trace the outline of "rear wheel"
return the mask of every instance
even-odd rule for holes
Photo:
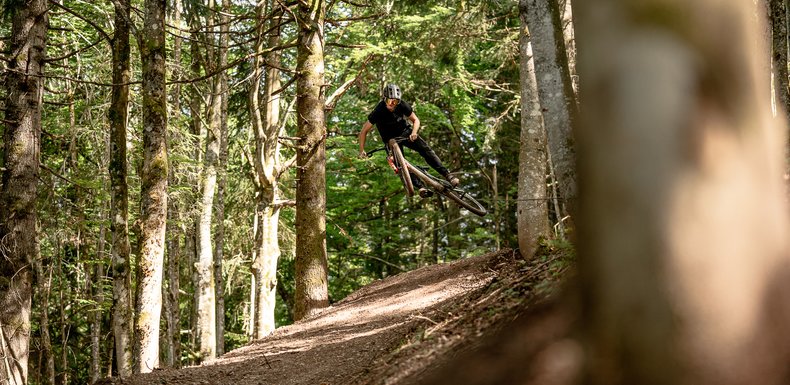
[[[484,216],[487,214],[487,210],[475,199],[469,194],[459,189],[455,189],[445,188],[441,193],[469,211],[475,214],[480,216]]]
[[[395,165],[398,169],[398,173],[401,179],[406,190],[408,196],[414,196],[414,189],[410,174],[406,166],[406,162],[401,150],[395,139],[390,139],[389,144],[394,160]]]

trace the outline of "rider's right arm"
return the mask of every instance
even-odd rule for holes
[[[362,129],[360,132],[358,137],[359,141],[359,153],[360,157],[366,157],[365,149],[366,135],[372,130],[373,126],[370,121],[366,121],[363,125]]]

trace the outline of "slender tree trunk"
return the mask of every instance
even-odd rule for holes
[[[445,259],[449,255],[451,260],[458,259],[462,252],[461,227],[460,225],[461,211],[460,207],[448,200],[445,200],[447,208],[446,214],[446,233],[448,241],[448,247],[445,251]],[[450,170],[456,170],[460,168],[460,158],[458,155],[463,152],[461,141],[458,135],[452,135],[450,142],[450,152],[452,155],[452,159],[450,159]],[[454,122],[454,118],[455,113],[451,111],[450,118],[450,122],[457,129],[461,129]]]
[[[14,2],[6,4],[7,14],[11,15],[11,34],[4,83],[6,93],[3,142],[5,146],[3,162],[2,185],[0,189],[0,247],[3,251],[3,256],[0,260],[0,340],[0,382],[15,384],[26,384],[28,380],[28,363],[31,322],[32,271],[31,262],[40,259],[40,254],[36,225],[37,219],[36,204],[39,164],[43,84],[42,69],[44,63],[48,23],[47,2],[42,0],[33,0],[26,2]]]
[[[527,259],[532,258],[537,247],[540,238],[548,238],[550,234],[550,227],[548,219],[548,197],[546,183],[547,162],[545,129],[540,105],[530,38],[524,12],[528,0],[520,0],[521,29],[519,42],[520,62],[521,124],[517,213],[519,250],[522,256]]]
[[[225,198],[228,152],[228,109],[229,89],[227,73],[223,70],[219,75],[221,100],[220,113],[220,140],[217,191],[215,210],[216,223],[214,271],[216,286],[216,333],[217,356],[224,355],[225,336],[225,318],[223,268],[225,233],[224,219],[225,215]],[[222,12],[220,16],[220,33],[219,64],[220,68],[225,68],[228,63],[229,29],[229,18],[230,6],[228,0],[222,0]]]
[[[167,285],[164,294],[165,319],[166,329],[164,345],[166,350],[164,355],[166,367],[181,368],[180,319],[180,311],[179,292],[181,288],[180,275],[179,275],[182,253],[180,240],[186,236],[183,230],[182,219],[183,208],[178,199],[168,199],[167,243],[165,272]],[[170,94],[172,117],[176,121],[181,118],[181,83],[175,83]],[[182,68],[182,58],[183,40],[177,32],[174,37],[172,56],[177,68]],[[172,161],[168,169],[169,179],[169,184],[174,185],[179,183],[179,176],[186,172],[186,167],[174,168]],[[182,28],[183,24],[181,13],[182,2],[174,2],[172,24]],[[180,79],[184,76],[180,70],[173,73],[173,78]]]
[[[59,316],[60,336],[62,337],[60,341],[60,370],[56,379],[57,383],[67,385],[69,380],[68,363],[68,338],[62,338],[69,334],[69,329],[68,318],[66,307],[66,303],[71,303],[72,295],[70,295],[72,289],[67,285],[57,285],[57,293],[58,299],[56,305]],[[56,264],[57,281],[62,282],[66,282],[66,277],[63,271],[65,252],[69,250],[65,247],[64,253],[60,254]],[[79,260],[78,254],[74,260]],[[76,251],[77,249],[71,249]]]
[[[55,385],[56,381],[55,365],[53,353],[48,311],[49,307],[49,297],[51,293],[51,275],[44,271],[42,260],[39,259],[32,261],[35,269],[37,291],[38,295],[36,295],[37,303],[41,310],[38,318],[39,324],[41,346],[40,351],[41,356],[44,363],[43,368],[44,370],[42,383],[51,385]]]
[[[565,210],[573,214],[577,192],[576,181],[576,160],[574,139],[572,129],[573,121],[576,114],[576,103],[572,88],[560,16],[559,6],[556,0],[527,0],[520,2],[520,12],[529,29],[538,93],[548,144]]]
[[[571,79],[572,86],[577,106],[578,104],[578,76],[576,70],[576,44],[575,31],[573,23],[572,6],[571,0],[559,0],[558,2],[561,15],[561,23],[563,32],[565,48],[568,61],[568,67]]]
[[[137,359],[133,371],[142,373],[149,372],[159,366],[159,325],[161,313],[163,265],[167,211],[167,186],[168,170],[167,147],[167,113],[165,57],[165,0],[146,0],[144,23],[140,45],[141,49],[143,85],[143,166],[141,176],[141,224],[140,285],[135,324],[135,350]]]
[[[106,241],[106,228],[104,224],[110,219],[107,216],[108,212],[105,201],[102,201],[101,215],[102,223],[100,227],[95,260],[97,262],[88,267],[87,273],[90,277],[89,282],[90,296],[95,305],[92,310],[91,315],[91,354],[90,377],[92,383],[96,382],[101,378],[102,346],[102,322],[104,299],[103,279],[104,263],[101,261],[105,254]]]
[[[176,212],[180,207],[171,204],[168,210],[168,226],[167,231],[168,237],[166,255],[166,264],[167,284],[164,296],[166,329],[167,329],[165,345],[166,347],[166,366],[176,368],[180,367],[180,310],[179,295],[180,285],[179,268],[181,255],[179,240],[183,235],[178,224],[179,219]]]
[[[785,0],[770,0],[770,19],[772,28],[772,65],[774,76],[774,88],[778,113],[783,115],[786,118],[790,108],[790,90],[788,87],[788,43],[787,14]]]
[[[587,362],[584,384],[786,384],[790,359],[790,297],[790,274],[786,190],[781,177],[787,130],[771,118],[767,67],[753,2],[708,0],[644,0],[637,4],[627,0],[575,2],[579,43],[579,72],[582,80],[583,120],[579,131],[581,196],[579,222],[579,272]],[[648,9],[662,9],[661,15],[675,15],[670,23],[658,15],[644,13]]]
[[[201,83],[190,84],[190,124],[193,137],[198,138],[194,146],[194,156],[195,164],[202,164],[204,157],[200,145],[202,138],[206,136],[206,128],[202,122],[201,101],[205,91],[200,87]],[[198,346],[198,320],[197,311],[199,300],[199,293],[198,289],[199,273],[198,269],[190,268],[193,298],[188,309],[190,330],[189,349]],[[193,216],[187,231],[185,244],[187,259],[187,266],[194,267],[198,259],[197,235],[199,226],[198,216]],[[191,75],[196,78],[201,76],[202,59],[200,49],[200,38],[198,32],[192,32],[190,49],[191,55]],[[188,364],[194,364],[194,355],[191,355]],[[199,182],[196,177],[192,184],[196,186]],[[191,27],[196,30],[196,25]],[[199,170],[194,173],[199,174]]]
[[[323,0],[310,1],[300,0],[298,6],[299,32],[297,54],[297,134],[299,138],[297,152],[296,231],[296,284],[294,318],[298,320],[316,314],[328,306],[326,231],[325,212],[326,208],[325,149],[326,129],[324,119],[324,74],[323,35],[325,4]]]
[[[253,129],[255,137],[255,150],[254,165],[256,173],[256,212],[258,216],[255,237],[255,257],[252,268],[255,279],[255,311],[253,315],[253,338],[261,338],[271,333],[275,327],[274,317],[277,282],[277,264],[281,253],[278,241],[280,207],[279,202],[279,179],[285,166],[281,163],[280,148],[278,137],[281,129],[280,122],[280,95],[273,93],[281,87],[280,78],[280,53],[274,50],[262,57],[267,64],[265,75],[263,98],[263,108],[261,109],[258,101],[262,61],[256,59],[255,82],[250,91],[250,106],[253,117]],[[280,44],[280,24],[282,20],[282,10],[273,11],[266,29],[263,18],[263,3],[258,9],[258,39],[256,43],[256,52],[261,52],[264,47],[264,41],[270,48]],[[276,9],[276,1],[270,1],[270,9]],[[261,33],[268,28],[268,37]]]
[[[216,188],[220,141],[220,114],[221,100],[219,81],[215,77],[212,81],[212,94],[210,98],[209,122],[206,139],[206,147],[201,184],[201,200],[199,206],[200,213],[198,223],[197,241],[198,251],[198,301],[198,332],[200,339],[201,358],[216,358],[216,302],[213,248],[211,234],[213,207]]]
[[[113,283],[113,304],[112,327],[115,344],[118,374],[123,378],[132,374],[133,344],[132,340],[133,326],[132,318],[130,249],[128,224],[127,137],[128,106],[129,96],[130,64],[129,24],[130,8],[128,0],[119,0],[115,2],[115,33],[113,39],[113,86],[109,113],[110,129],[110,161],[109,170],[111,190],[111,207],[110,211],[112,240],[111,268]]]

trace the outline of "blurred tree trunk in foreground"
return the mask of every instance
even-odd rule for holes
[[[578,61],[584,117],[579,133],[581,209],[579,219],[579,262],[586,357],[584,384],[787,384],[789,367],[790,266],[787,257],[787,210],[782,175],[785,132],[771,119],[767,58],[754,16],[752,1],[602,0],[575,3],[579,56]]]

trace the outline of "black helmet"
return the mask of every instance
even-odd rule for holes
[[[389,99],[396,99],[400,100],[401,98],[401,91],[399,87],[395,84],[389,83],[391,84],[386,85],[383,90],[383,97]]]

